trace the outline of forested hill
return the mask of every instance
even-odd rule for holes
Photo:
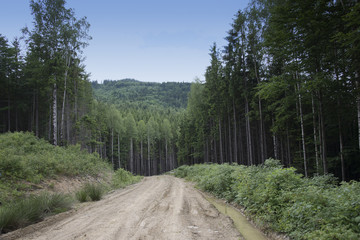
[[[190,88],[191,83],[168,82],[164,83],[143,82],[132,79],[125,79],[121,80],[105,80],[101,85],[97,82],[92,82],[93,91],[96,99],[100,101],[115,104],[120,106],[145,107],[151,105],[159,105],[165,107],[182,108],[186,108],[187,102],[187,98]]]

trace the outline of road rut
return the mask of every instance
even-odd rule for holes
[[[102,239],[106,240],[115,239],[169,239],[173,240],[180,239],[239,239],[240,235],[234,227],[232,221],[227,217],[218,212],[203,196],[188,183],[183,180],[170,176],[154,176],[150,177],[146,177],[143,181],[128,188],[116,191],[108,195],[102,200],[82,207],[73,214],[44,226],[34,232],[21,236],[17,239],[56,239],[60,240],[77,239]]]

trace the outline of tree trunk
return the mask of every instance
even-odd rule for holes
[[[234,162],[237,163],[238,163],[238,157],[237,140],[237,127],[236,114],[235,101],[233,98],[233,129],[234,135],[233,133],[234,138],[233,143],[234,143],[233,150]]]
[[[120,141],[119,132],[118,135],[118,168],[121,168],[121,164],[120,159],[121,161],[120,154]]]
[[[220,159],[222,165],[224,162],[223,152],[222,139],[222,132],[221,121],[219,118],[219,143],[220,149],[219,147],[220,155]]]
[[[111,132],[111,156],[112,166],[114,169],[114,157],[113,159],[114,153],[114,146],[113,148],[114,144],[114,130],[112,127]]]
[[[151,162],[150,151],[150,138],[148,133],[148,176],[151,176],[151,164],[150,160]]]
[[[305,177],[308,177],[307,166],[306,150],[305,141],[304,124],[303,116],[302,105],[302,99],[300,91],[300,85],[299,83],[297,84],[298,92],[299,107],[300,115],[301,131],[302,141],[303,157],[304,165],[304,169]]]
[[[77,82],[75,78],[74,83],[74,111],[75,123],[77,122],[78,118],[78,95]]]
[[[339,142],[340,152],[341,168],[342,177],[342,181],[345,181],[346,177],[345,176],[345,168],[343,152],[343,148],[342,131],[342,126],[340,116],[338,116],[339,132]]]
[[[71,142],[71,136],[70,131],[71,127],[70,116],[70,110],[69,101],[67,101],[66,108],[66,138],[67,144],[70,144]]]
[[[228,139],[229,156],[229,163],[232,163],[233,162],[232,147],[232,143],[231,128],[231,119],[230,121],[231,117],[230,112],[229,110],[228,117],[228,137],[229,141]]]
[[[278,152],[278,147],[276,133],[273,133],[273,139],[274,155],[275,159],[279,159]],[[274,127],[274,118],[272,118],[272,123]]]
[[[319,97],[320,97],[319,106],[320,122],[321,134],[321,140],[322,156],[323,164],[324,174],[328,174],[327,163],[326,154],[327,156],[326,149],[326,144],[325,131],[324,120],[322,106],[322,97],[320,92]]]
[[[166,138],[165,141],[165,172],[169,170],[169,166],[168,155],[168,144]]]
[[[141,139],[140,144],[140,157],[141,173],[139,174],[143,175],[144,173],[144,166],[143,151],[143,139]]]
[[[341,165],[342,181],[345,181],[345,168],[343,152],[343,148],[342,131],[342,125],[340,113],[338,112],[338,116],[339,134],[339,145],[340,155]],[[337,99],[338,109],[340,109],[340,105],[339,98]]]
[[[53,143],[55,146],[58,145],[58,140],[57,135],[58,131],[57,124],[57,87],[56,83],[54,83],[53,90],[53,110],[52,114],[53,116]],[[56,77],[55,80],[56,82]]]
[[[61,144],[63,144],[64,138],[64,131],[65,123],[64,125],[65,119],[65,107],[66,101],[67,83],[67,78],[68,72],[67,68],[66,68],[64,76],[64,89],[62,105],[61,116],[61,122],[60,127],[61,125],[60,134],[60,140]]]
[[[11,101],[10,98],[10,93],[8,93],[8,132],[12,131],[11,130],[11,103],[10,105]]]
[[[287,138],[287,153],[288,163],[288,167],[291,167],[292,163],[291,162],[291,156],[290,141],[289,134],[289,130],[288,125],[286,130]]]
[[[357,96],[356,100],[357,106],[357,117],[358,119],[357,118],[358,128],[358,141],[359,151],[360,149],[360,93],[358,93]],[[359,89],[360,85],[359,87],[359,82],[360,80],[358,79],[360,74],[356,73],[356,89]]]
[[[313,94],[311,94],[312,104],[313,123],[313,131],[314,143],[315,153],[316,167],[316,171],[318,175],[319,173],[319,161],[317,141],[317,135],[316,124],[315,107]]]
[[[246,96],[245,98],[245,111],[246,125],[246,129],[247,149],[248,165],[253,165],[253,155],[252,146],[251,129],[249,115],[249,109],[248,100]]]
[[[130,172],[133,173],[134,173],[134,167],[133,169],[134,165],[134,161],[133,150],[133,139],[131,136],[130,143],[130,166],[129,166],[130,168]]]

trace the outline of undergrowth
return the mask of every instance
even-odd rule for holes
[[[175,176],[184,178],[196,182],[198,187],[219,197],[238,204],[242,206],[254,217],[256,222],[278,232],[285,233],[292,239],[360,239],[360,183],[355,181],[349,183],[343,182],[339,184],[332,175],[318,176],[311,178],[305,178],[293,168],[282,168],[279,161],[270,158],[263,165],[255,166],[204,164],[189,166],[181,166],[174,171]]]
[[[55,194],[43,193],[37,196],[31,196],[27,198],[17,201],[8,203],[0,207],[0,234],[4,233],[20,228],[24,227],[30,224],[38,222],[42,220],[47,216],[55,214],[66,211],[70,209],[72,205],[72,200],[69,196],[60,194]]]
[[[73,176],[97,176],[107,172],[111,171],[111,166],[100,158],[97,154],[91,154],[81,150],[79,145],[64,147],[57,147],[50,144],[44,140],[36,137],[31,133],[15,132],[17,133],[10,133],[0,134],[0,202],[10,201],[23,196],[23,192],[29,189],[30,184],[23,183],[32,183],[36,184],[47,178],[52,178],[60,175],[72,177]]]
[[[143,177],[134,175],[131,173],[121,168],[118,168],[113,175],[112,182],[112,187],[115,188],[122,188],[135,183],[139,182]]]
[[[80,202],[85,202],[89,200],[93,201],[97,201],[101,200],[102,197],[105,192],[105,186],[102,185],[97,183],[87,183],[78,191],[77,191],[75,195],[77,200]]]

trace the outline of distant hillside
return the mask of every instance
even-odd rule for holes
[[[92,81],[93,92],[94,91],[95,98],[101,101],[125,106],[131,106],[146,107],[155,105],[158,106],[178,108],[186,108],[187,102],[187,98],[190,88],[191,83],[181,83],[175,82],[159,83],[141,82],[133,79],[113,80],[106,80],[101,84]]]

